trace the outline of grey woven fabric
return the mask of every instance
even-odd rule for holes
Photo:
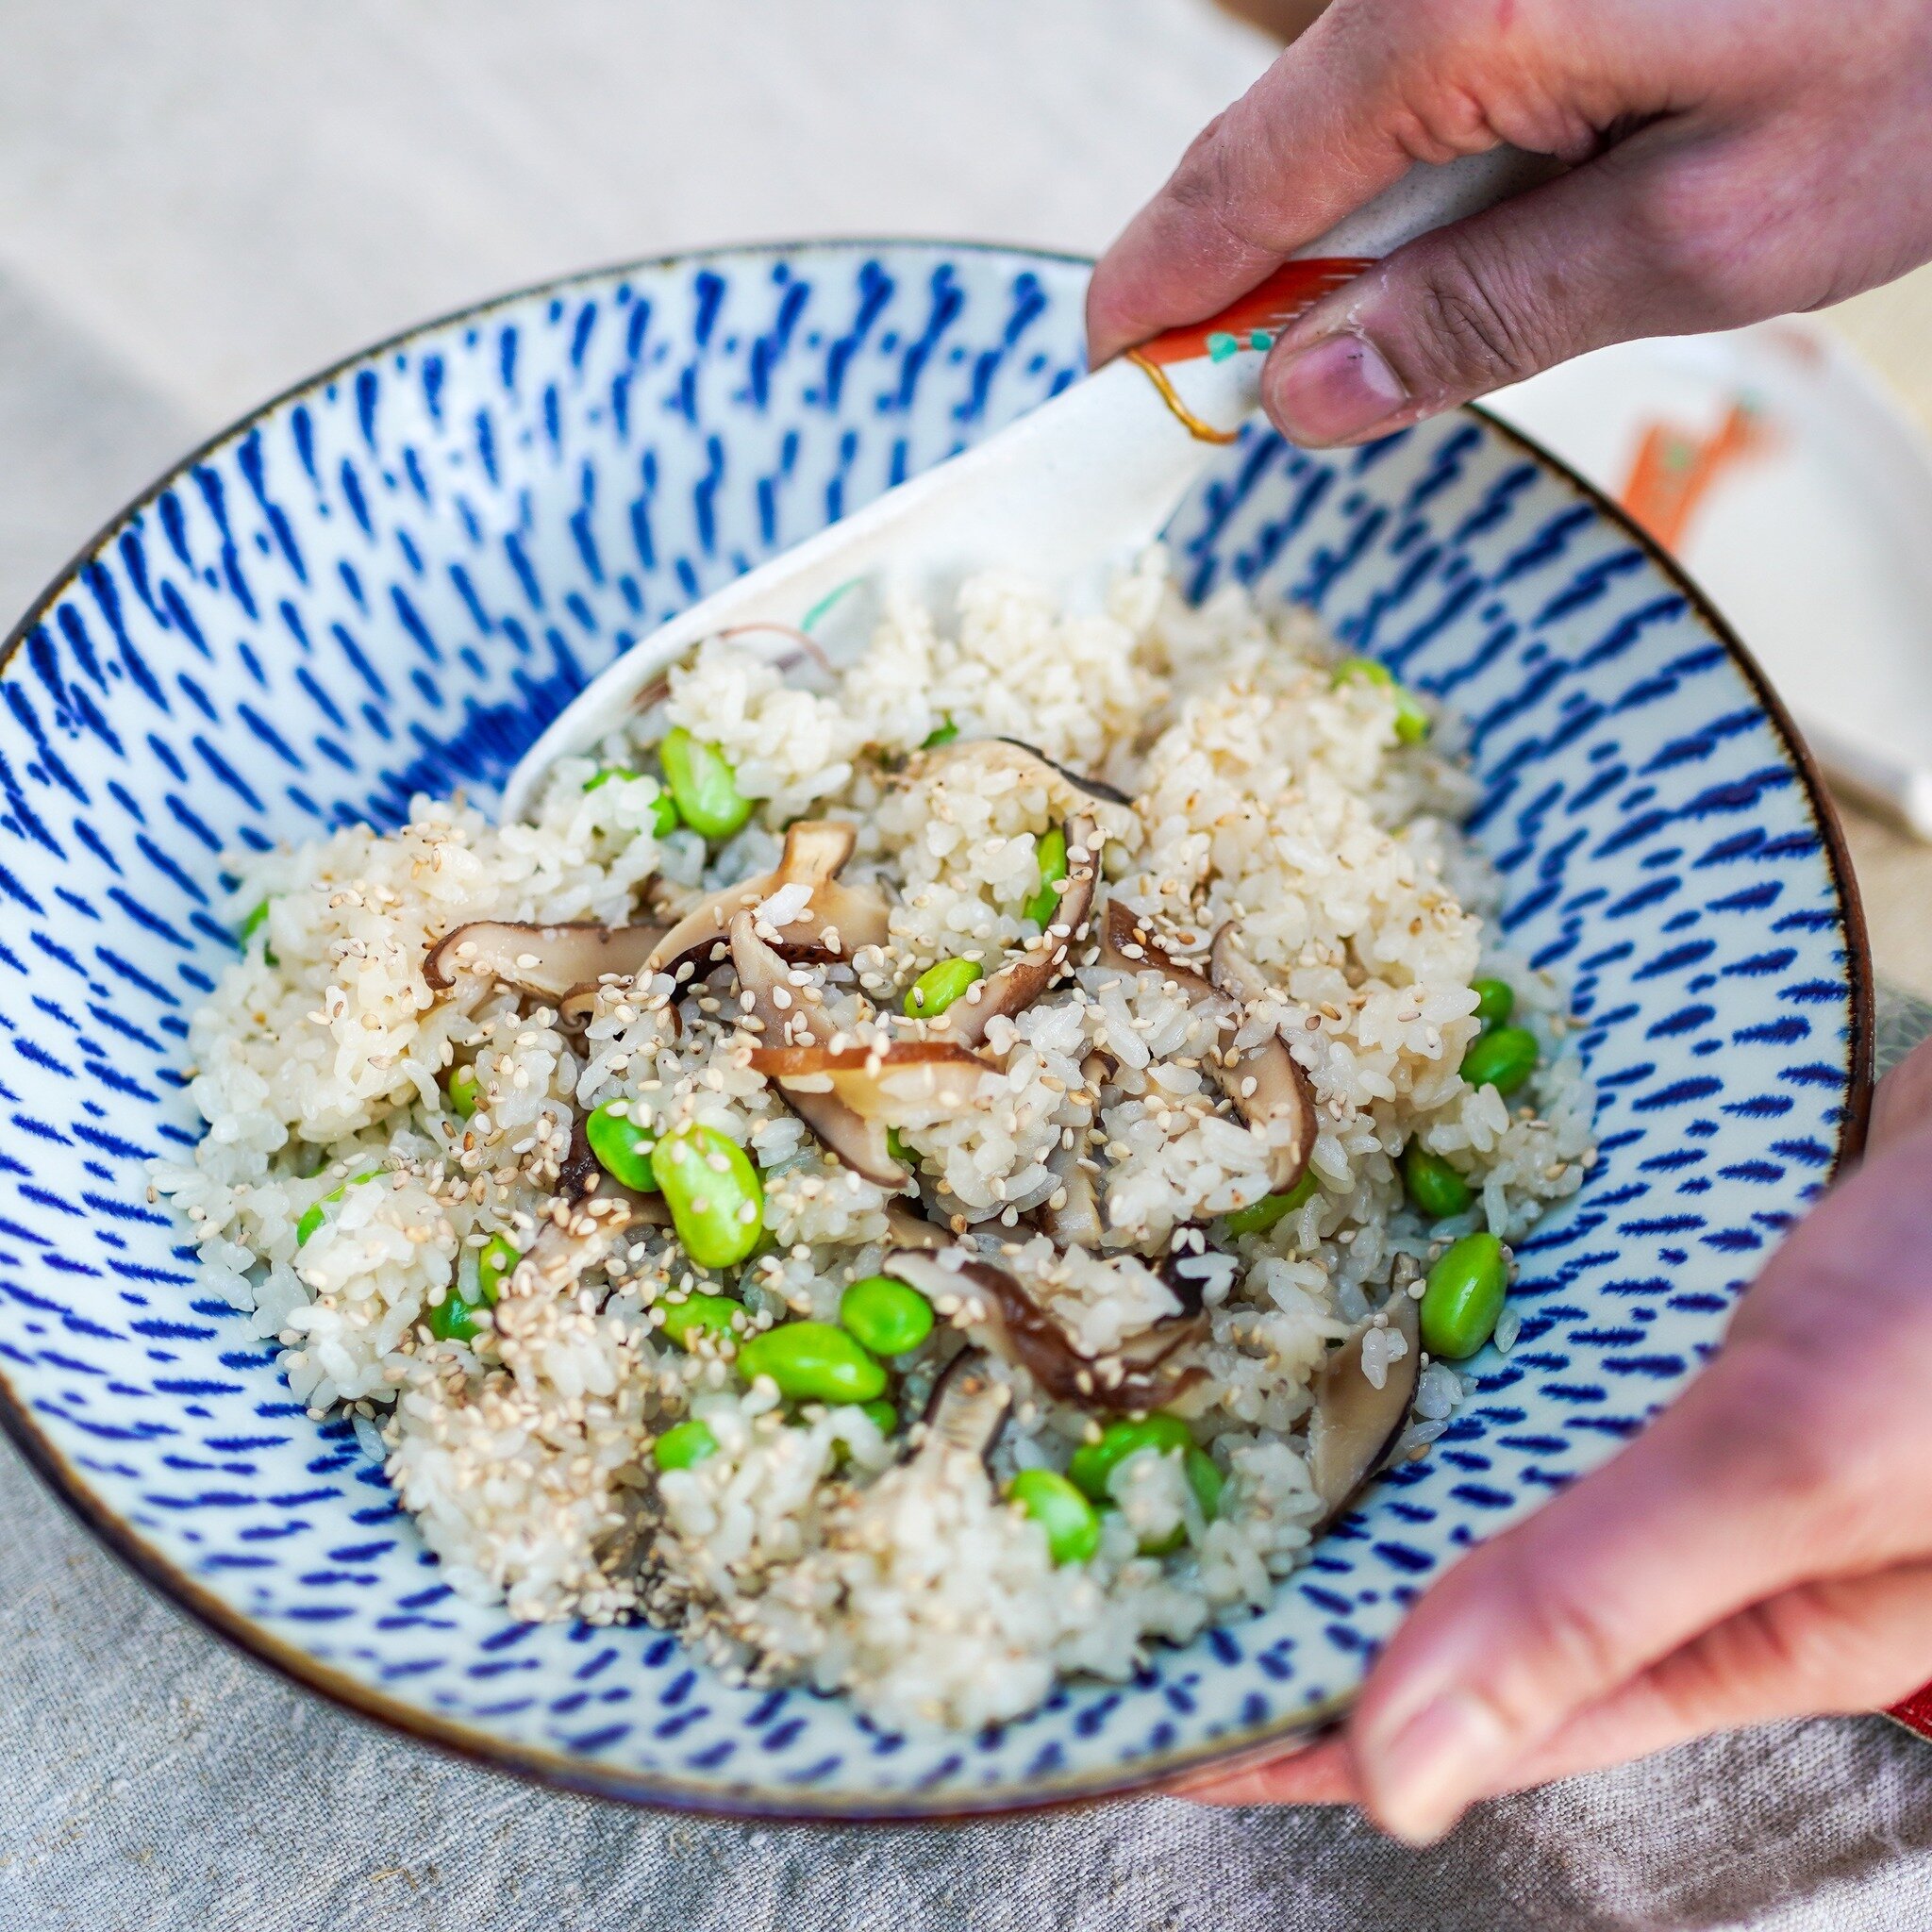
[[[1190,0],[972,0],[951,8],[874,1],[669,0],[336,0],[322,8],[205,0],[17,0],[0,15],[0,621],[9,620],[92,526],[193,439],[280,381],[394,325],[554,269],[730,234],[923,229],[1096,246],[1158,175],[1184,138],[1261,65],[1264,51]],[[656,1816],[544,1792],[434,1755],[338,1712],[233,1656],[125,1574],[0,1450],[0,1932],[559,1932],[1104,1927],[1133,1931],[1595,1932],[1595,1928],[1857,1932],[1932,1924],[1932,1748],[1876,1717],[1745,1732],[1484,1807],[1433,1852],[1403,1852],[1348,1813],[1315,1808],[1224,1814],[1158,1799],[1036,1821],[921,1831],[753,1827]],[[1890,1002],[1881,1030],[1892,1052],[1932,1026],[1932,1010]]]

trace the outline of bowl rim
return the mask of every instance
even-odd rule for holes
[[[163,1598],[242,1657],[353,1714],[473,1764],[571,1793],[721,1820],[807,1824],[952,1824],[1076,1808],[1197,1779],[1208,1770],[1227,1774],[1299,1749],[1338,1724],[1355,1701],[1353,1689],[1234,1737],[1115,1767],[990,1792],[849,1798],[701,1785],[668,1774],[629,1770],[493,1737],[486,1730],[409,1706],[307,1653],[213,1595],[99,1500],[41,1425],[0,1367],[0,1427],[48,1490],[104,1546]],[[0,677],[38,625],[108,541],[182,475],[289,405],[320,391],[348,372],[432,335],[541,297],[629,275],[702,264],[769,260],[810,251],[918,250],[1091,268],[1095,258],[1075,251],[931,236],[830,236],[678,249],[541,279],[409,325],[291,383],[196,444],[108,518],[67,561],[0,643]],[[1762,708],[1798,777],[1838,896],[1835,916],[1844,953],[1851,1021],[1843,1047],[1848,1091],[1826,1185],[1839,1180],[1862,1152],[1873,1097],[1874,974],[1861,899],[1835,803],[1785,704],[1733,627],[1683,567],[1616,502],[1526,434],[1478,404],[1459,408],[1585,501],[1640,548],[1719,641]]]

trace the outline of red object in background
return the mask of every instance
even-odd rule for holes
[[[1887,1714],[1922,1737],[1932,1740],[1932,1684],[1928,1684],[1899,1704],[1891,1707]]]

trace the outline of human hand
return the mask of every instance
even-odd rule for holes
[[[1208,127],[1096,268],[1087,303],[1090,349],[1096,363],[1167,327],[1209,317],[1418,161],[1440,162],[1507,142],[1577,165],[1531,193],[1413,242],[1319,305],[1279,337],[1263,370],[1263,407],[1290,438],[1310,446],[1367,441],[1612,341],[1724,327],[1840,300],[1932,258],[1932,0],[1865,0],[1846,10],[1800,0],[1338,0],[1254,87]]]
[[[1377,1661],[1343,1732],[1291,1758],[1176,1787],[1182,1795],[1216,1804],[1355,1802],[1409,1841],[1433,1840],[1474,1800],[1647,1754],[1706,1732],[1789,1716],[1876,1709],[1932,1676],[1932,1045],[1927,1041],[1886,1079],[1875,1106],[1870,1158],[1790,1235],[1740,1303],[1721,1354],[1672,1407],[1610,1462],[1465,1559],[1425,1594]]]

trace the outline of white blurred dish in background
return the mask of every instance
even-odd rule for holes
[[[1932,841],[1932,447],[1863,364],[1819,328],[1789,317],[1731,333],[1617,344],[1541,375],[1491,399],[1495,411],[1543,442],[1621,503],[1679,558],[1729,618],[1781,692],[1831,776],[1895,814],[1916,836]]]

